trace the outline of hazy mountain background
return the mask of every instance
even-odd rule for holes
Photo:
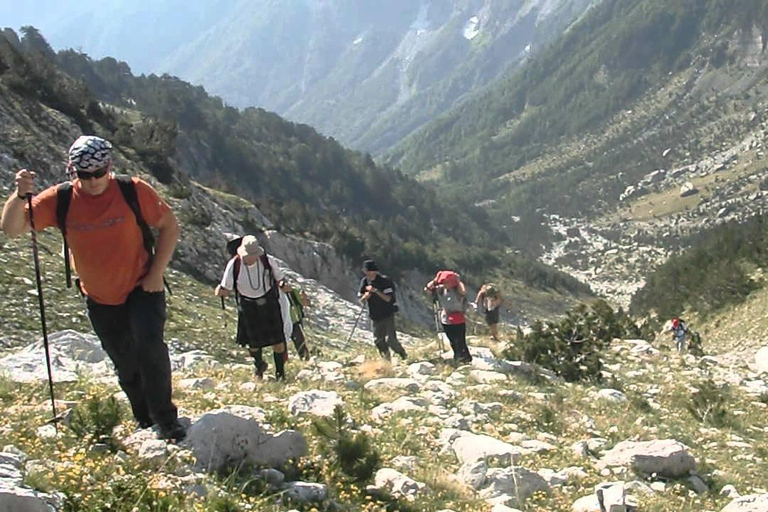
[[[362,0],[321,1],[313,0],[254,0],[198,2],[192,5],[180,1],[132,2],[117,0],[71,4],[32,0],[19,9],[6,5],[0,12],[3,22],[16,28],[31,23],[44,33],[55,48],[78,48],[95,57],[110,56],[128,62],[135,73],[169,73],[199,85],[236,107],[258,106],[275,112],[291,120],[306,123],[354,148],[378,152],[394,145],[404,136],[456,105],[460,100],[526,60],[587,10],[593,0],[392,0],[385,2]]]

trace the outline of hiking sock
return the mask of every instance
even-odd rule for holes
[[[255,354],[252,354],[254,360],[255,372],[256,376],[260,379],[264,378],[263,377],[264,371],[268,368],[268,364],[263,360],[262,355],[260,349],[259,352]]]
[[[276,380],[284,380],[285,376],[284,370],[285,364],[285,357],[284,353],[273,352],[274,359],[276,368]]]

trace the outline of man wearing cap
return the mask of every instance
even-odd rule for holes
[[[397,309],[394,283],[386,276],[380,274],[377,264],[372,260],[366,260],[363,265],[363,270],[365,274],[361,281],[358,294],[363,302],[367,302],[370,317],[373,323],[375,346],[385,359],[390,360],[390,349],[403,359],[407,358],[406,352],[396,337],[395,314]]]
[[[243,238],[235,256],[229,260],[220,283],[214,290],[214,295],[225,297],[235,291],[238,297],[238,317],[237,342],[242,346],[247,346],[256,366],[256,373],[259,378],[263,377],[264,366],[261,354],[262,348],[272,346],[277,380],[285,380],[285,359],[286,339],[290,338],[292,330],[289,311],[290,306],[285,295],[279,294],[279,288],[284,285],[282,273],[271,256],[266,255],[255,236],[248,235]]]
[[[178,240],[179,228],[174,214],[151,186],[138,178],[132,178],[142,216],[148,225],[158,229],[154,255],[148,254],[136,217],[126,202],[112,173],[111,143],[97,136],[81,136],[70,146],[67,170],[72,180],[72,194],[66,217],[66,237],[79,277],[81,290],[86,300],[89,319],[102,345],[114,364],[120,385],[128,398],[135,418],[142,429],[156,424],[162,438],[177,441],[187,435],[177,418],[177,409],[172,400],[171,368],[167,346],[164,341],[164,326],[166,315],[163,276]],[[22,168],[16,175],[16,189],[4,205],[0,226],[8,236],[18,236],[30,229],[29,215],[26,197],[34,193],[34,172]],[[57,225],[57,184],[35,196],[32,203],[36,231]]]

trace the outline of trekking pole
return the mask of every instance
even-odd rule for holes
[[[51,421],[54,425],[57,435],[58,429],[55,402],[51,361],[46,322],[40,267],[38,251],[38,247],[34,222],[32,202],[32,193],[27,194],[27,202],[29,210],[29,218],[31,229],[31,240],[37,287],[39,306],[40,312],[47,369],[49,388],[52,410],[53,415]]]
[[[225,322],[224,326],[225,330],[228,326],[228,317],[226,313],[225,298],[222,296],[220,297],[221,301],[221,307],[222,309]]]
[[[442,353],[445,349],[443,339],[441,335],[440,328],[440,321],[439,308],[436,294],[433,291],[433,303],[432,301],[433,309],[433,314],[435,321],[436,332],[438,340],[439,347]]]
[[[361,307],[360,311],[358,314],[355,322],[346,343],[347,345],[350,342],[362,315],[365,308],[365,304],[364,301]]]

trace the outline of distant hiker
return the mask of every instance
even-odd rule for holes
[[[403,360],[407,358],[407,354],[397,338],[395,322],[395,314],[398,310],[396,302],[395,285],[387,276],[380,274],[377,264],[372,260],[366,260],[363,265],[364,276],[361,281],[358,294],[361,298],[361,302],[367,302],[370,317],[373,323],[375,345],[381,355],[387,360],[391,360],[390,349],[396,353]]]
[[[476,297],[475,302],[479,312],[484,314],[486,322],[489,327],[492,339],[498,341],[499,337],[500,308],[503,302],[502,296],[498,286],[492,283],[488,283],[481,286]]]
[[[287,295],[290,302],[290,316],[292,324],[292,331],[291,338],[298,354],[304,360],[310,360],[310,352],[306,342],[306,338],[303,329],[303,320],[305,317],[305,308],[309,306],[310,302],[308,296],[302,291],[295,286],[286,283],[283,288]]]
[[[67,242],[79,276],[79,288],[85,299],[90,322],[115,367],[119,383],[128,398],[135,418],[142,429],[157,424],[161,438],[180,441],[186,434],[177,417],[177,409],[172,400],[171,366],[164,334],[166,307],[162,277],[172,256],[179,234],[177,220],[168,205],[149,184],[137,178],[130,179],[112,175],[111,143],[97,136],[80,136],[69,149],[67,171],[72,180],[46,189],[31,200],[36,231],[59,225]],[[16,190],[5,203],[0,226],[8,236],[17,236],[30,229],[29,212],[24,199],[35,191],[33,172],[23,169],[16,174]],[[159,231],[154,247],[146,247],[142,224],[154,227]],[[127,201],[129,193],[138,204],[138,213]],[[65,212],[59,207],[68,205]]]
[[[680,354],[684,351],[686,347],[686,335],[688,331],[688,328],[686,324],[683,320],[678,318],[673,318],[670,325],[670,330],[672,333],[672,339],[675,341],[677,350]]]
[[[215,289],[214,294],[220,297],[227,297],[234,291],[238,306],[237,344],[246,346],[254,360],[256,375],[261,379],[266,366],[262,359],[261,348],[272,346],[277,380],[285,380],[286,339],[290,337],[292,326],[288,311],[290,306],[285,295],[280,293],[283,276],[272,257],[267,255],[259,244],[255,236],[248,235],[243,237],[234,257],[227,263],[221,282]]]
[[[441,309],[441,321],[444,332],[448,338],[454,354],[454,361],[461,363],[468,363],[472,361],[472,357],[467,346],[466,337],[466,322],[464,314],[467,305],[465,284],[461,280],[459,274],[452,271],[443,270],[438,272],[435,277],[426,284],[425,291],[432,293],[439,302]]]

